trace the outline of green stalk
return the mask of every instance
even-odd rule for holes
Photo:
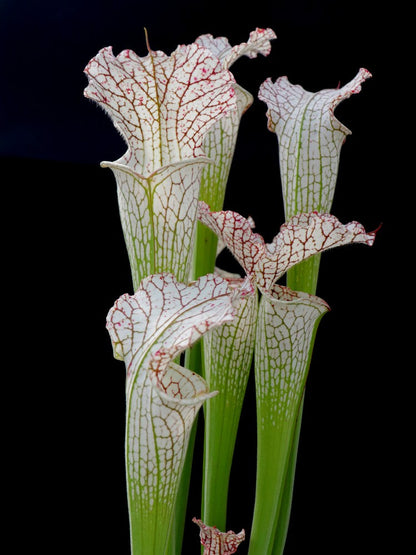
[[[294,433],[291,451],[287,467],[285,480],[280,502],[279,514],[276,526],[275,539],[274,546],[272,552],[273,555],[279,555],[283,554],[289,528],[290,518],[293,496],[295,475],[299,442],[304,402],[303,396],[298,416]]]
[[[321,255],[317,254],[297,264],[288,270],[286,277],[286,285],[291,289],[295,291],[301,291],[314,296],[316,292]]]
[[[204,376],[211,390],[216,390],[220,393],[204,406],[205,432],[204,441],[202,519],[204,523],[222,530],[226,530],[226,521],[229,481],[237,432],[252,360],[257,309],[257,292],[241,301],[235,320],[213,331],[203,343]]]
[[[273,411],[273,406],[262,403],[262,407],[258,407],[258,433],[256,495],[249,555],[271,555],[273,551],[278,521],[275,516],[279,514],[284,494],[285,484],[292,445],[293,436],[291,423],[287,423],[281,426],[278,434],[276,434],[275,424],[269,419],[270,411]]]
[[[218,239],[215,233],[214,233],[207,227],[199,222],[197,222],[195,238],[195,246],[193,264],[192,279],[196,279],[214,271]]]
[[[317,329],[320,319],[328,309],[327,305],[321,300],[304,293],[288,294],[285,289],[277,286],[270,297],[264,295],[260,303],[256,338],[255,361],[257,424],[257,462],[256,495],[249,551],[249,555],[274,555],[277,549],[283,551],[289,521],[300,424],[300,416],[307,376]]]
[[[214,526],[221,530],[226,530],[226,522],[229,480],[239,417],[239,410],[236,418],[227,418],[228,411],[224,408],[224,404],[221,399],[219,403],[207,405],[204,412],[205,422],[203,474],[202,519],[207,525]],[[215,400],[222,394],[227,395],[226,391],[219,394]]]
[[[274,546],[272,552],[273,555],[283,555],[288,533],[292,504],[296,467],[303,413],[304,396],[300,407],[293,439],[292,447],[288,464],[277,522]],[[303,291],[315,296],[318,278],[320,262],[320,253],[298,264],[290,269],[286,275],[287,285],[290,289],[298,291]]]

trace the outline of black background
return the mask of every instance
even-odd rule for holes
[[[255,102],[243,118],[224,206],[254,217],[257,231],[270,241],[283,221],[276,136],[266,129],[265,105],[256,98],[259,86],[266,78],[287,75],[290,81],[312,91],[344,85],[364,66],[374,75],[361,90],[337,108],[336,115],[352,132],[342,150],[339,178],[332,212],[342,221],[359,220],[369,231],[384,223],[372,248],[356,245],[324,254],[318,292],[333,308],[320,325],[308,383],[291,527],[285,553],[351,554],[394,551],[406,528],[401,519],[402,463],[407,457],[407,443],[403,443],[400,398],[409,378],[396,353],[405,346],[403,321],[396,307],[401,294],[395,284],[398,255],[396,221],[401,182],[396,173],[400,147],[390,139],[396,131],[399,102],[392,96],[398,56],[394,14],[373,2],[288,1],[256,2],[251,5],[225,1],[197,2],[85,1],[64,2],[0,2],[1,85],[0,90],[0,160],[2,164],[3,219],[5,226],[3,249],[7,335],[5,345],[14,362],[6,364],[4,398],[12,403],[6,414],[18,425],[5,427],[16,440],[7,457],[18,473],[13,486],[15,506],[8,512],[21,531],[14,537],[17,545],[26,540],[38,552],[128,555],[129,545],[124,476],[124,366],[113,359],[104,317],[120,294],[131,291],[129,269],[118,216],[115,185],[112,173],[99,167],[100,160],[117,160],[126,148],[107,116],[82,94],[87,82],[82,69],[101,47],[112,45],[115,54],[126,47],[146,56],[143,26],[148,30],[151,47],[170,53],[180,43],[189,43],[202,33],[227,36],[233,45],[246,40],[255,27],[272,27],[277,35],[269,58],[241,59],[231,68],[238,82],[253,94]],[[253,384],[251,380],[243,415],[230,491],[229,529],[250,531],[255,475],[255,424]],[[189,520],[200,515],[198,468],[196,464],[184,553],[198,553],[198,530]],[[246,554],[248,541],[238,551]],[[223,262],[236,269],[227,257]]]

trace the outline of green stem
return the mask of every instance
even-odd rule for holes
[[[280,422],[280,430],[276,433],[276,423],[268,417],[273,411],[273,407],[263,404],[258,413],[258,431],[256,497],[250,541],[249,555],[269,555],[273,554],[274,541],[278,522],[277,515],[279,514],[281,505],[289,461],[289,455],[291,451],[293,436],[291,423]]]
[[[216,527],[221,530],[226,530],[226,521],[229,481],[238,427],[253,356],[258,303],[257,294],[253,294],[240,301],[238,310],[232,323],[225,324],[203,339],[203,358],[204,376],[211,390],[220,392],[204,405],[204,418],[205,424],[204,449],[203,486],[202,519],[205,524]]]
[[[304,401],[303,397],[300,408],[293,439],[292,447],[288,464],[280,505],[279,515],[277,521],[274,545],[272,553],[274,555],[282,555],[284,550],[288,532],[293,495],[295,475],[300,434]]]
[[[216,527],[221,530],[226,531],[226,522],[229,482],[239,421],[245,389],[244,385],[239,392],[240,394],[237,399],[234,392],[223,388],[218,395],[207,402],[204,407],[204,420],[205,424],[204,443],[203,476],[202,519],[205,524]]]
[[[229,479],[231,468],[232,457],[235,438],[229,437],[229,444],[227,444],[224,452],[223,448],[225,443],[223,439],[225,433],[231,433],[230,426],[225,425],[224,419],[222,421],[223,425],[221,430],[216,427],[222,415],[218,414],[215,406],[210,410],[205,407],[204,415],[206,424],[205,431],[203,470],[202,518],[203,522],[211,526],[215,526],[221,530],[226,530],[226,521]],[[212,412],[214,412],[214,418],[212,418]],[[212,433],[214,428],[216,433]]]
[[[292,505],[295,475],[302,419],[304,400],[303,396],[294,433],[293,443],[286,476],[277,523],[275,540],[272,555],[282,555],[284,550],[288,532]],[[287,272],[287,286],[292,289],[298,291],[302,291],[314,295],[316,292],[320,262],[320,255],[318,254],[296,265]]]
[[[296,291],[301,291],[312,295],[316,295],[316,291],[321,255],[317,254],[309,258],[289,269],[286,275],[287,279],[286,283],[289,288]]]
[[[193,279],[197,279],[202,276],[214,272],[218,238],[211,230],[199,222],[197,222],[195,241],[195,246],[193,262]]]

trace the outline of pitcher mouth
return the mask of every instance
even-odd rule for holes
[[[122,162],[123,157],[116,161],[102,161],[99,165],[103,168],[109,168],[113,170],[121,171],[131,176],[136,179],[143,180],[152,180],[160,174],[165,172],[168,174],[163,177],[164,180],[172,173],[183,167],[190,165],[197,165],[214,164],[213,160],[205,156],[198,156],[193,158],[188,158],[181,160],[172,162],[156,169],[146,174],[137,172],[128,165]]]

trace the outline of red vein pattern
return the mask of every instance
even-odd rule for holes
[[[234,531],[222,532],[214,527],[205,525],[200,519],[193,518],[193,522],[199,526],[201,543],[204,547],[203,555],[233,555],[237,550],[239,545],[245,538],[245,531],[241,530],[237,535]]]
[[[89,83],[83,94],[104,108],[127,142],[128,150],[119,160],[101,164],[113,170],[117,183],[121,221],[130,261],[134,290],[138,287],[142,278],[154,273],[173,272],[180,281],[186,281],[190,274],[193,241],[202,170],[208,162],[202,147],[205,135],[212,125],[229,112],[237,111],[233,76],[208,49],[196,44],[180,46],[169,56],[159,51],[150,51],[146,57],[140,57],[130,50],[125,50],[115,57],[110,46],[103,49],[89,62],[85,70]]]
[[[353,243],[361,243],[372,245],[375,238],[375,232],[367,233],[362,225],[357,222],[351,222],[345,225],[341,224],[335,216],[314,212],[306,214],[298,214],[282,225],[280,231],[269,245],[265,243],[263,238],[252,230],[252,222],[234,211],[211,212],[205,202],[199,202],[199,220],[215,232],[234,255],[247,274],[255,279],[259,288],[263,292],[269,290],[273,285],[288,269],[309,257],[335,247]]]
[[[148,176],[157,169],[181,160],[204,155],[201,147],[204,134],[213,123],[231,109],[235,109],[234,79],[231,73],[222,67],[218,59],[207,49],[196,44],[180,46],[169,56],[160,51],[150,51],[146,57],[140,57],[130,50],[124,50],[115,58],[110,47],[104,48],[91,60],[85,70],[90,82],[83,94],[97,102],[107,111],[129,146],[129,150],[118,162],[128,166],[134,171],[144,176]]]

